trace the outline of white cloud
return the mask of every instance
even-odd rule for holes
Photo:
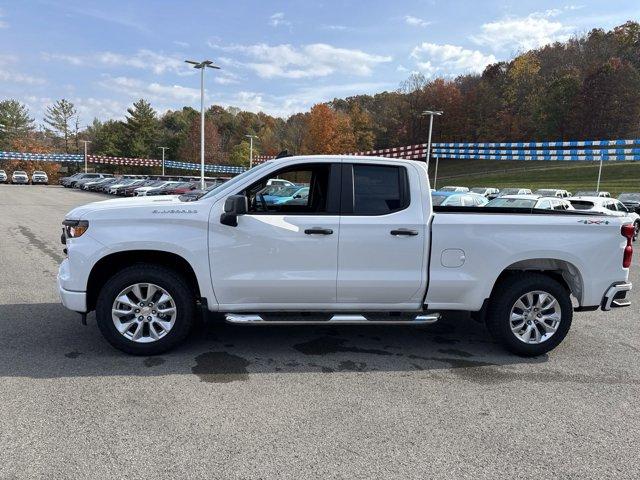
[[[0,82],[33,85],[42,85],[46,83],[45,79],[25,74],[12,70],[10,66],[18,61],[16,55],[4,54],[0,54]]]
[[[194,102],[200,98],[200,90],[178,85],[164,85],[157,83],[148,83],[140,80],[122,76],[118,77],[105,76],[103,80],[99,83],[102,87],[122,93],[126,94],[131,98],[145,98],[162,101]]]
[[[328,30],[335,31],[344,31],[348,30],[348,27],[343,25],[323,25],[321,28]]]
[[[573,27],[564,25],[561,21],[551,19],[561,14],[562,10],[552,9],[544,12],[536,12],[524,17],[510,17],[500,20],[483,24],[481,28],[481,33],[470,38],[477,44],[490,47],[495,51],[514,50],[527,50],[537,48],[555,41],[566,41],[570,36]]]
[[[269,24],[274,27],[285,26],[290,26],[291,24],[290,22],[285,19],[285,14],[282,12],[277,12],[270,16],[269,20]]]
[[[296,79],[322,77],[337,73],[368,76],[378,64],[391,61],[391,57],[369,54],[360,50],[339,48],[326,44],[319,43],[296,47],[286,44],[272,46],[267,44],[222,46],[210,44],[211,48],[239,53],[249,58],[243,65],[254,71],[262,78],[289,78]]]
[[[5,16],[2,10],[0,10],[0,29],[3,28],[8,28],[9,26],[9,24],[2,18],[5,18]]]
[[[496,62],[496,58],[492,55],[486,55],[477,50],[472,50],[457,46],[446,44],[442,45],[425,42],[413,49],[410,56],[415,59],[418,69],[428,76],[438,75],[451,76],[466,73],[478,73],[482,71],[486,65]]]
[[[424,27],[425,27],[431,24],[433,22],[426,21],[418,17],[412,16],[407,14],[404,18],[406,24],[411,26]]]
[[[181,57],[173,56],[160,53],[145,49],[142,49],[131,55],[126,55],[110,52],[99,52],[84,56],[71,55],[54,53],[43,53],[42,58],[48,61],[61,61],[75,66],[100,65],[112,67],[126,67],[149,70],[153,71],[156,74],[162,74],[166,72],[171,72],[180,75],[187,75],[191,73],[184,61]]]

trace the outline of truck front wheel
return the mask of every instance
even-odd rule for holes
[[[514,354],[522,356],[538,356],[553,350],[566,337],[572,322],[573,308],[569,292],[557,281],[552,277],[538,273],[524,272],[511,275],[495,287],[489,306],[486,319],[487,327],[493,338]]]
[[[185,281],[177,272],[160,266],[145,264],[137,264],[122,270],[113,276],[105,283],[98,296],[96,306],[96,316],[98,326],[104,336],[115,348],[133,355],[155,355],[171,349],[184,340],[188,334],[193,323],[195,304],[195,297]]]

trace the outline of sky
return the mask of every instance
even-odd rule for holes
[[[518,53],[597,28],[609,29],[628,20],[640,20],[640,3],[636,0],[582,1],[440,1],[436,0],[250,1],[183,1],[0,0],[0,99],[15,98],[26,104],[39,124],[47,105],[63,97],[75,103],[83,127],[94,119],[123,118],[128,107],[139,98],[146,98],[160,112],[188,105],[199,109],[200,75],[183,60],[211,60],[222,69],[205,71],[206,102],[284,117],[308,109],[315,103],[352,95],[394,90],[413,72],[422,72],[428,79],[482,71],[487,64],[512,58]]]

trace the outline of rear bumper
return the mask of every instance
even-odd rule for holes
[[[630,307],[630,302],[627,297],[627,293],[632,290],[632,284],[628,282],[614,284],[610,287],[605,294],[602,300],[601,307],[603,311],[608,311],[614,308]]]

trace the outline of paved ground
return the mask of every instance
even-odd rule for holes
[[[61,217],[71,207],[97,199],[97,195],[54,187],[0,186],[0,478],[457,478],[638,478],[640,474],[640,343],[638,302],[624,312],[579,314],[565,343],[549,356],[528,361],[504,353],[490,341],[482,327],[463,318],[447,318],[439,324],[419,329],[390,328],[238,327],[211,324],[198,330],[184,347],[170,354],[151,358],[130,357],[112,349],[101,337],[91,315],[87,327],[59,304],[55,284],[56,267],[62,256],[59,235]],[[639,283],[637,261],[633,279]]]

